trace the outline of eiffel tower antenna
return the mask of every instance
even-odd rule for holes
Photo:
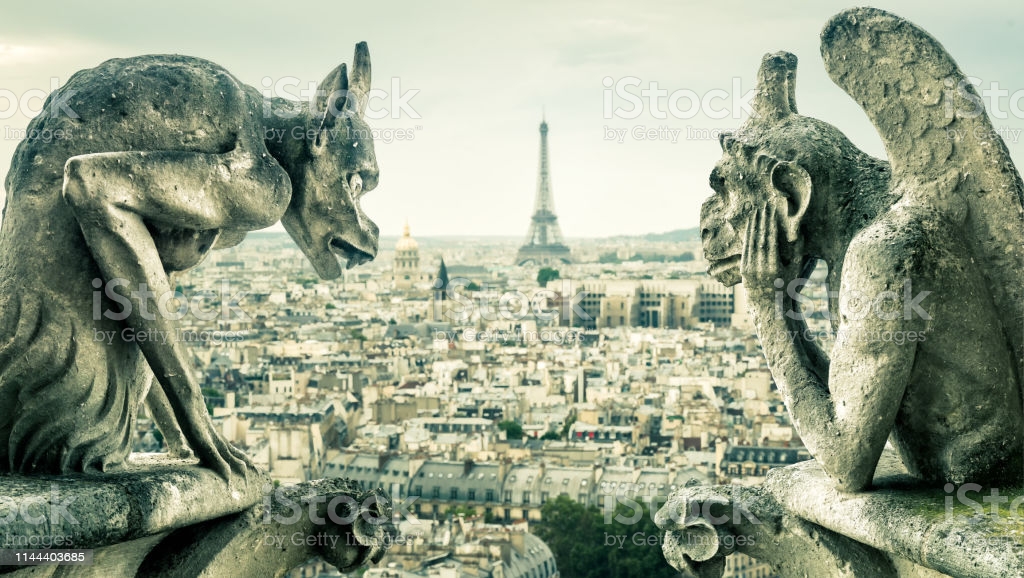
[[[534,212],[525,242],[519,249],[516,262],[520,265],[546,265],[558,263],[571,263],[570,249],[564,244],[554,207],[553,197],[551,189],[547,140],[548,127],[542,108],[542,122],[540,126],[541,143],[538,182],[534,206]]]

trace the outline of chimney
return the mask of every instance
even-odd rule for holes
[[[471,459],[465,459],[464,464],[463,477],[467,477],[470,473],[474,465],[474,461]]]
[[[521,555],[525,555],[526,551],[525,546],[525,542],[524,533],[520,531],[513,530],[510,534],[510,541],[513,548]]]

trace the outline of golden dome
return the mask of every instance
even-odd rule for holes
[[[403,231],[403,236],[396,242],[395,251],[414,251],[418,250],[418,244],[410,235],[410,230],[408,222],[406,222]]]

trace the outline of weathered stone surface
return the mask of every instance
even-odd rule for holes
[[[965,500],[957,499],[957,491],[948,492],[941,488],[922,487],[920,481],[909,475],[893,453],[885,452],[880,460],[871,491],[848,494],[836,489],[818,463],[810,461],[771,471],[763,487],[788,513],[857,541],[948,575],[979,578],[1024,577],[1024,483],[1014,488],[999,488],[999,492],[1005,499],[993,517],[992,504],[982,501],[990,495],[991,488],[981,488],[964,494]],[[1010,504],[1020,498],[1015,506]]]
[[[663,552],[667,560],[685,574],[703,577],[721,577],[725,556],[736,550],[771,564],[782,577],[825,576],[950,576],[976,578],[1024,577],[1024,486],[1001,489],[998,517],[992,516],[990,487],[974,490],[962,500],[953,492],[923,486],[919,480],[909,475],[892,451],[882,455],[871,490],[851,493],[837,489],[818,463],[813,460],[772,470],[763,486],[752,488],[738,486],[692,487],[676,491],[655,518],[659,526],[667,531]]]
[[[711,274],[727,285],[742,282],[768,364],[802,440],[836,486],[848,490],[865,489],[888,439],[913,476],[935,483],[1018,485],[1024,478],[1024,218],[1024,187],[1004,144],[980,106],[972,86],[938,42],[912,23],[879,10],[859,7],[834,16],[822,33],[822,52],[829,75],[866,110],[887,148],[888,163],[861,152],[832,125],[798,114],[795,105],[795,56],[783,52],[763,58],[751,120],[735,133],[722,135],[723,156],[710,175],[714,194],[702,207],[702,239]],[[819,259],[827,263],[831,323],[837,339],[830,355],[821,350],[800,314],[803,296],[798,292]]]
[[[379,490],[364,492],[348,480],[335,479],[310,482],[287,488],[274,488],[265,475],[254,475],[230,491],[213,471],[158,454],[143,457],[135,470],[103,475],[26,476],[0,475],[0,519],[0,535],[9,542],[2,547],[35,549],[47,544],[55,548],[95,549],[91,566],[0,566],[0,573],[15,576],[279,576],[317,556],[345,571],[380,559],[397,536],[389,498]],[[19,512],[28,503],[29,520]]]
[[[720,578],[723,574],[726,556],[738,551],[768,563],[783,577],[838,576],[854,578],[882,578],[898,576],[887,554],[869,546],[855,542],[839,534],[815,525],[789,513],[765,489],[737,486],[695,486],[677,490],[658,512],[655,521],[666,533],[662,553],[672,566],[687,576],[702,578]]]
[[[280,576],[318,555],[342,571],[353,570],[369,562],[379,562],[398,534],[392,520],[392,511],[388,497],[381,491],[361,492],[356,484],[347,480],[331,479],[305,483],[283,491],[272,500],[269,508],[257,506],[239,515],[179,530],[171,534],[149,554],[138,570],[137,576],[238,576],[269,577]],[[301,506],[299,516],[288,502]]]
[[[123,472],[89,476],[77,475],[0,475],[0,533],[36,547],[48,544],[57,536],[70,540],[74,548],[99,548],[176,529],[242,511],[259,502],[270,485],[269,477],[258,472],[229,489],[214,472],[197,466],[196,461],[177,460],[160,454],[143,455]],[[21,511],[27,506],[31,515],[28,519]]]
[[[324,279],[340,276],[339,256],[351,267],[376,256],[378,228],[360,210],[359,197],[376,186],[378,175],[371,131],[361,117],[371,80],[367,44],[356,46],[351,76],[344,63],[326,76],[314,104],[267,99],[212,62],[183,56],[146,56],[112,60],[76,74],[47,100],[44,111],[30,123],[29,132],[72,135],[56,140],[26,139],[19,144],[6,183],[7,197],[0,234],[0,471],[54,474],[81,471],[112,471],[122,465],[130,450],[138,406],[145,400],[175,454],[193,453],[225,479],[256,475],[248,457],[225,441],[208,416],[186,346],[177,337],[177,316],[162,314],[157,304],[173,294],[169,274],[195,265],[214,248],[238,244],[247,232],[281,222]]]

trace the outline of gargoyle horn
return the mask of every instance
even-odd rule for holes
[[[355,46],[355,51],[349,85],[350,95],[356,99],[358,114],[363,115],[371,85],[371,70],[370,57],[367,44],[366,42],[360,42]]]
[[[752,104],[753,115],[748,122],[752,124],[759,124],[777,121],[791,114],[797,114],[797,110],[795,98],[795,81],[797,62],[797,56],[787,52],[779,52],[772,54],[764,55],[758,75],[757,91]]]

